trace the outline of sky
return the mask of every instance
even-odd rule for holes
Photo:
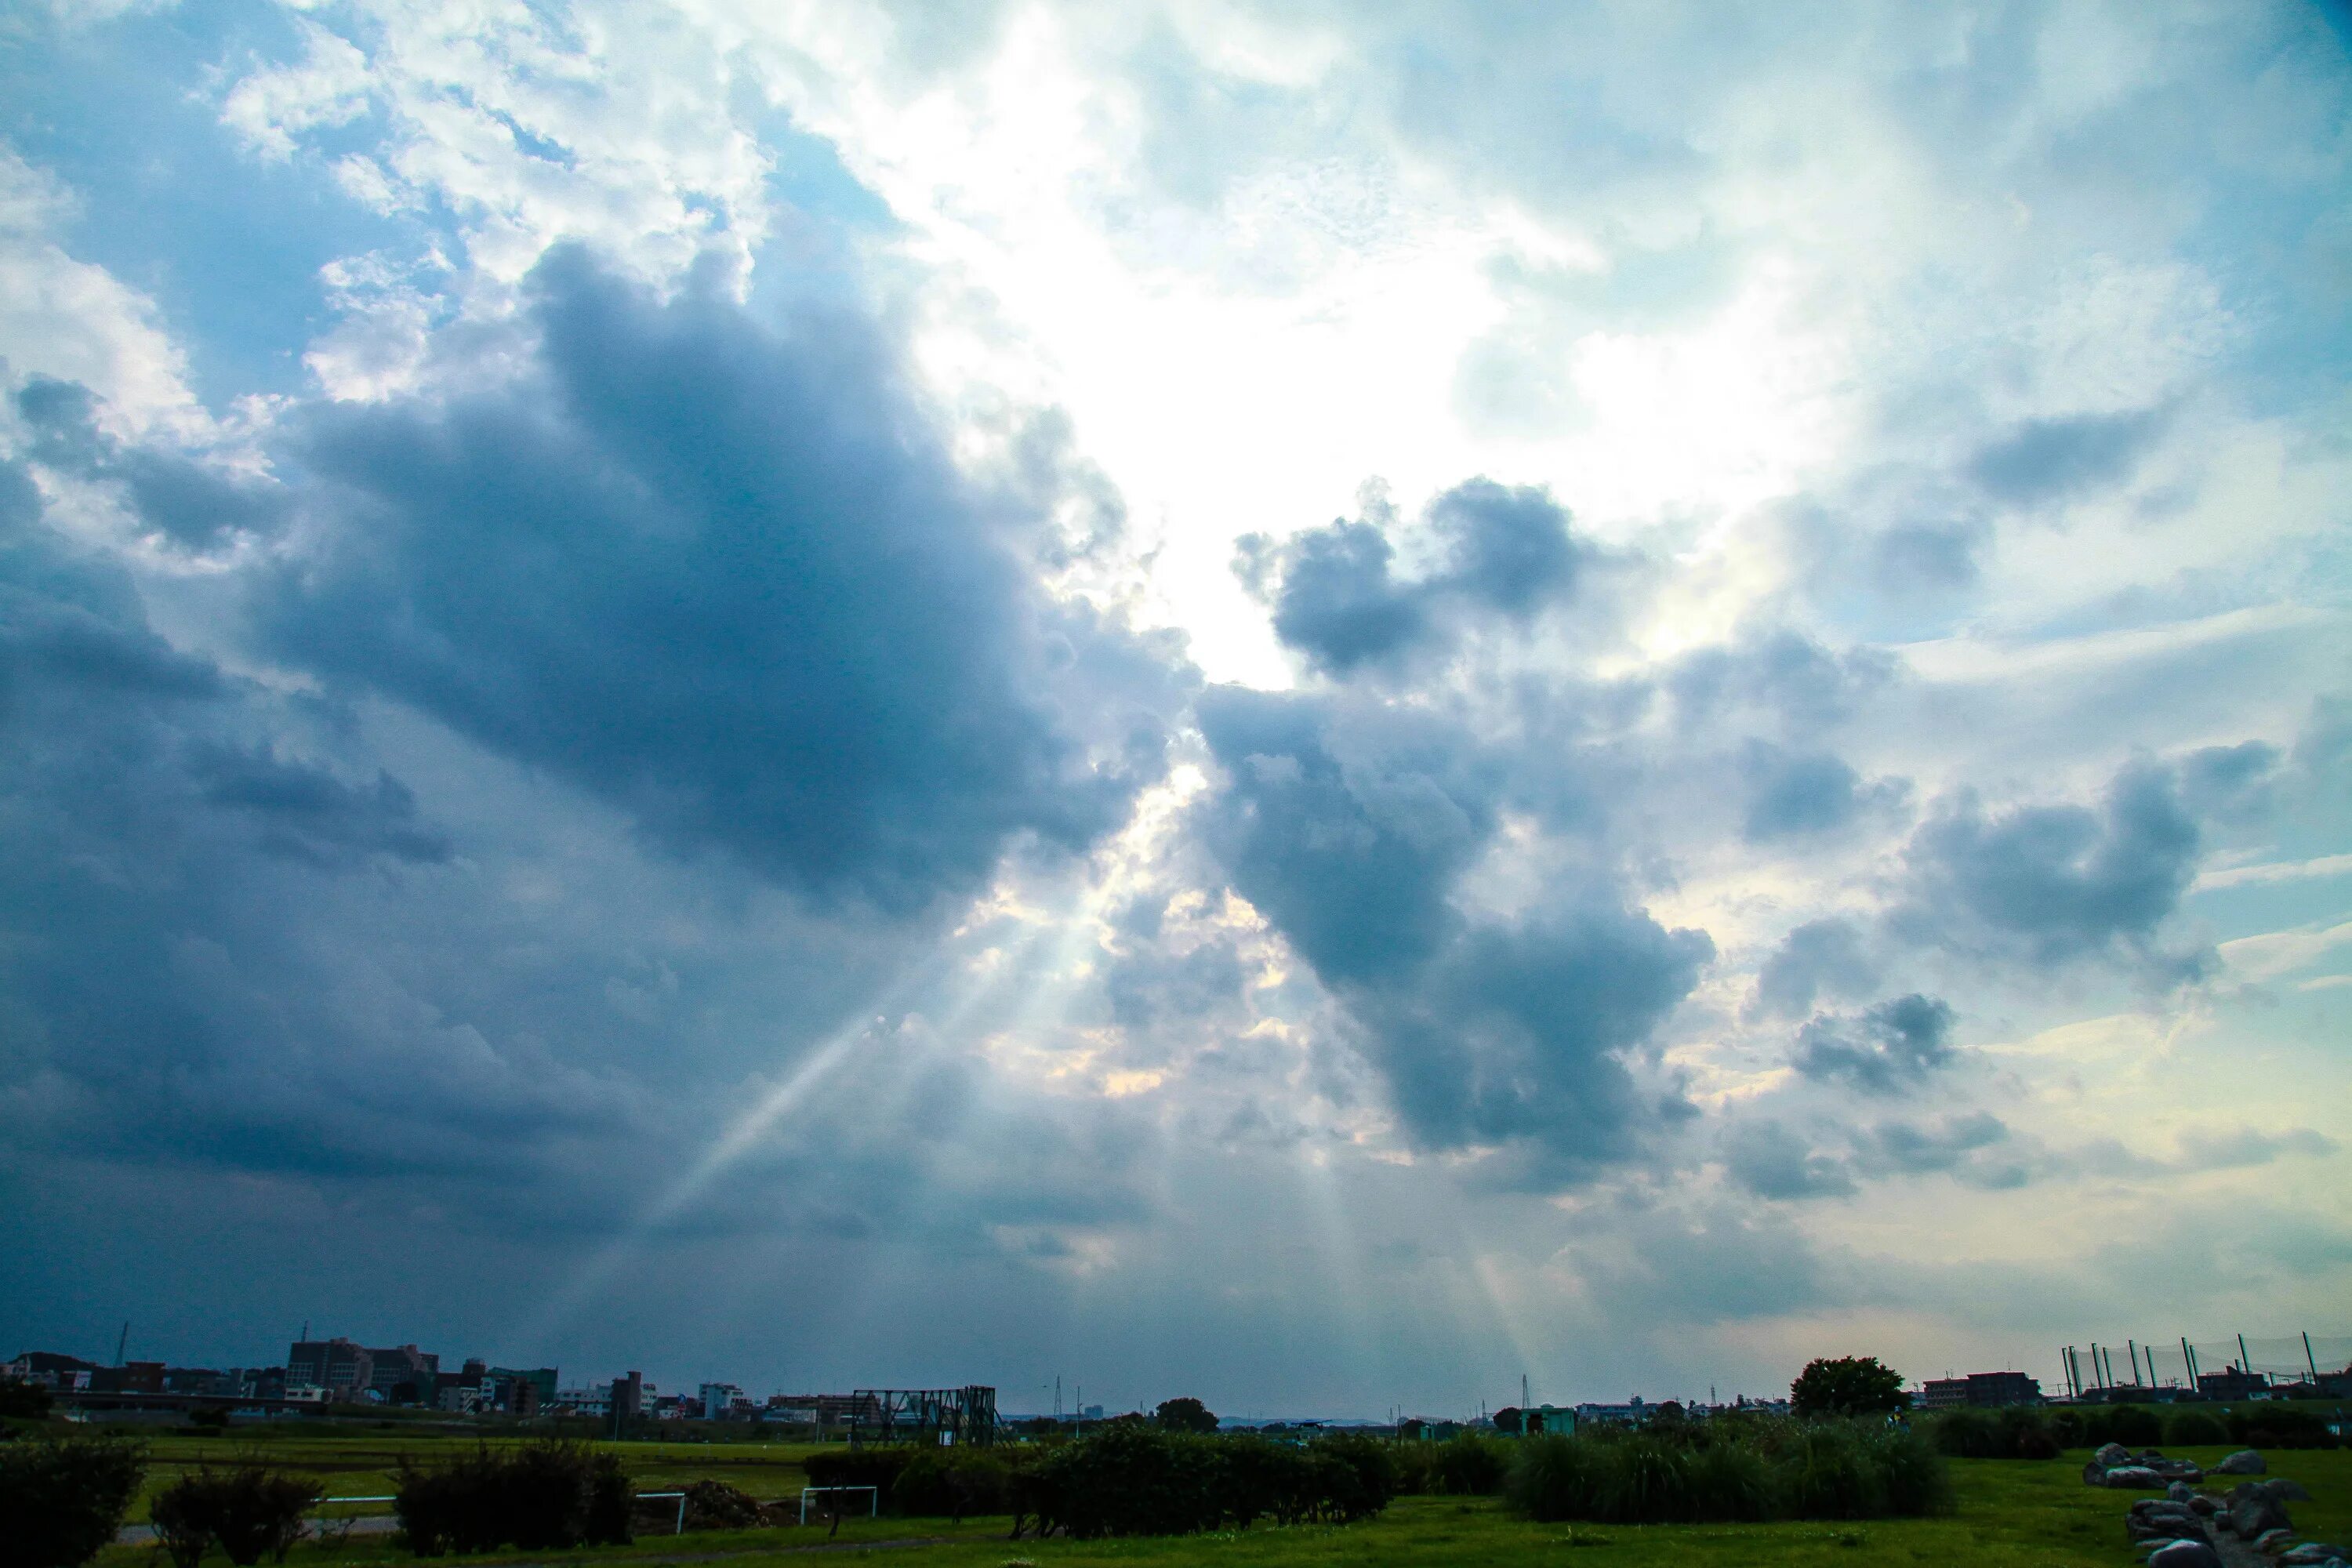
[[[2013,1366],[2055,1383],[2061,1344],[2352,1330],[2352,22],[2312,5],[971,5],[26,2],[0,17],[0,1347],[223,1365],[276,1362],[297,1331],[756,1393],[992,1383],[1009,1410],[1198,1395],[1221,1413],[1453,1414],[1513,1402],[1775,1394],[1813,1355],[1876,1354],[1915,1378]]]

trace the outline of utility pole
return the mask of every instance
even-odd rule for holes
[[[1530,1406],[1531,1403],[1531,1396],[1528,1376],[1523,1371],[1522,1379],[1522,1411]]]
[[[127,1336],[130,1324],[127,1320],[122,1326],[118,1342],[118,1346],[113,1364],[119,1367],[123,1365],[127,1346]]]
[[[2305,1330],[2302,1336],[2306,1353],[2306,1361],[2314,1386],[2319,1383],[2319,1374],[2308,1333]]]

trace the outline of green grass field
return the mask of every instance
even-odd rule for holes
[[[632,1546],[556,1554],[491,1554],[464,1562],[717,1562],[744,1567],[808,1556],[885,1554],[909,1568],[999,1568],[1021,1559],[1043,1568],[1085,1568],[1088,1564],[1217,1563],[1237,1568],[1353,1568],[1354,1564],[1457,1565],[1560,1562],[1588,1568],[1671,1563],[1746,1568],[1752,1564],[1961,1563],[2024,1568],[2125,1568],[2135,1561],[2121,1523],[2134,1493],[2096,1490],[2080,1483],[2083,1453],[2047,1462],[1954,1461],[1960,1506],[1948,1518],[1863,1522],[1623,1527],[1536,1525],[1515,1519],[1494,1500],[1403,1497],[1378,1520],[1349,1527],[1265,1528],[1211,1536],[1095,1542],[1008,1541],[1009,1521],[897,1519],[847,1521],[830,1542],[823,1527],[643,1536]],[[331,1497],[382,1491],[402,1453],[421,1459],[450,1440],[290,1436],[233,1442],[173,1438],[157,1442],[154,1485],[197,1459],[253,1452],[327,1478]],[[642,1490],[702,1478],[722,1479],[765,1500],[797,1496],[806,1449],[774,1445],[616,1445]],[[2352,1542],[2352,1452],[2272,1452],[2272,1473],[2303,1481],[2316,1500],[2291,1506],[2296,1527],[2305,1538]],[[289,1560],[289,1568],[405,1564],[417,1561],[377,1537],[303,1543]],[[152,1568],[152,1549],[113,1547],[100,1568]],[[2210,1465],[2228,1450],[2189,1448],[2179,1452]]]

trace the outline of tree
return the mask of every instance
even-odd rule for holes
[[[1218,1418],[1197,1398],[1186,1396],[1167,1400],[1158,1405],[1155,1415],[1156,1423],[1163,1431],[1196,1434],[1214,1434],[1218,1429]]]
[[[1872,1357],[1818,1358],[1807,1364],[1790,1386],[1791,1409],[1799,1415],[1859,1415],[1891,1413],[1906,1409],[1910,1403],[1902,1374]]]
[[[1516,1436],[1521,1435],[1523,1428],[1523,1414],[1517,1407],[1505,1406],[1494,1412],[1492,1417],[1493,1427],[1498,1435]]]

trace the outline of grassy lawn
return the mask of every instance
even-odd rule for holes
[[[1528,1524],[1488,1500],[1402,1498],[1378,1521],[1345,1528],[1260,1529],[1212,1536],[1093,1542],[1007,1541],[1009,1521],[889,1519],[845,1521],[834,1543],[821,1527],[646,1536],[631,1546],[574,1552],[490,1555],[471,1562],[640,1563],[722,1561],[731,1568],[813,1557],[882,1555],[908,1568],[1001,1568],[1019,1559],[1041,1568],[1085,1568],[1091,1564],[1216,1563],[1233,1568],[1352,1568],[1356,1565],[1559,1563],[1588,1568],[1668,1563],[1746,1568],[1752,1564],[1961,1563],[2036,1568],[2126,1568],[2134,1560],[2121,1525],[2135,1493],[2099,1491],[2080,1483],[2081,1453],[2051,1462],[1955,1461],[1960,1507],[1949,1518],[1866,1522],[1626,1527]],[[801,1450],[746,1447],[618,1445],[644,1486],[712,1475],[766,1499],[797,1494]],[[2273,1452],[2272,1473],[2302,1480],[2316,1500],[2291,1507],[2300,1534],[2341,1542],[2352,1539],[2352,1452]],[[339,1546],[305,1542],[289,1559],[289,1568],[409,1564],[418,1561],[379,1540],[354,1539]],[[352,1494],[346,1478],[383,1475],[389,1459],[355,1438],[320,1441],[347,1460],[366,1457],[374,1470],[331,1471],[331,1493]],[[149,1549],[115,1547],[100,1559],[101,1568],[150,1568]],[[2209,1465],[2226,1448],[2180,1450]]]

